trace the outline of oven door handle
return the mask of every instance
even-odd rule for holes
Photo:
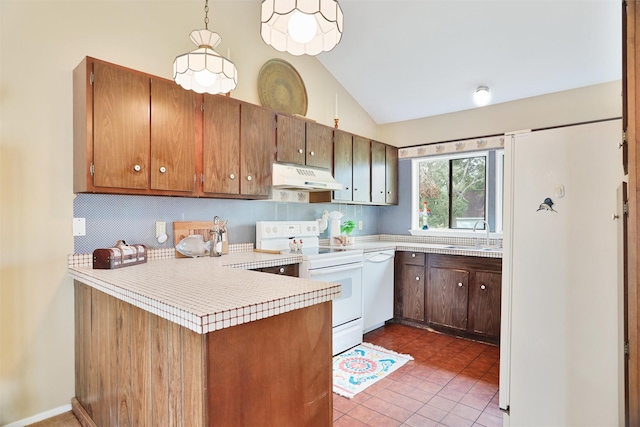
[[[350,264],[343,266],[332,267],[326,268],[322,268],[315,270],[309,270],[309,276],[315,276],[334,273],[346,271],[351,271],[363,268],[363,263],[353,263],[355,264]]]

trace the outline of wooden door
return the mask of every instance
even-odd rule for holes
[[[277,150],[277,162],[293,163],[305,165],[305,123],[303,120],[289,116],[277,114],[276,118],[277,122],[277,134],[276,138]]]
[[[385,190],[386,180],[386,149],[384,144],[375,141],[371,141],[371,202],[380,204],[384,204],[386,200]]]
[[[471,289],[469,313],[469,331],[495,338],[499,338],[500,334],[501,309],[501,295],[502,277],[501,273],[483,272],[479,271],[475,273],[475,279]]]
[[[343,185],[343,190],[333,191],[333,199],[337,201],[353,201],[353,149],[352,145],[353,135],[336,129],[334,132],[334,178]]]
[[[308,122],[310,123],[306,123],[306,164],[309,166],[324,168],[332,171],[333,147],[333,129],[329,127],[315,123]]]
[[[151,188],[155,190],[171,190],[192,192],[196,190],[195,151],[196,131],[195,127],[196,109],[196,92],[185,90],[172,82],[153,78],[151,88]]]
[[[460,270],[432,267],[429,270],[429,285],[427,299],[427,304],[428,322],[435,324],[462,330],[467,330],[467,315],[469,272],[464,270]]]
[[[240,194],[240,103],[236,100],[222,96],[204,94],[204,115],[203,132],[204,136],[203,147],[203,191],[207,193],[228,194]]]
[[[396,272],[395,289],[396,296],[395,300],[394,315],[396,317],[424,322],[425,320],[425,309],[424,305],[425,297],[425,269],[424,265],[414,265],[403,263],[397,263],[398,268]]]
[[[242,195],[262,197],[268,197],[271,186],[272,176],[272,164],[274,159],[275,141],[275,117],[273,111],[243,102],[241,106],[241,120],[240,143],[241,148],[240,159],[240,191]]]
[[[371,175],[371,145],[369,140],[359,136],[353,136],[353,201],[362,202],[369,202],[371,197],[371,187],[370,183]]]
[[[93,138],[94,186],[130,189],[149,189],[150,143],[150,79],[143,75],[104,63],[96,62],[94,66],[93,99]]]
[[[386,195],[385,202],[388,204],[398,205],[398,148],[392,146],[386,145],[386,157],[385,161],[386,167],[386,183],[385,187],[386,191]]]
[[[627,234],[628,228],[627,224],[628,220],[628,216],[626,212],[625,205],[628,201],[627,192],[627,183],[623,182],[618,188],[617,193],[617,222],[618,260],[618,278],[623,291],[623,339],[621,351],[623,355],[624,365],[624,387],[625,425],[629,427],[630,403],[629,399],[630,387],[630,346],[629,327],[628,323],[629,319],[629,312],[632,308],[629,304],[629,280],[627,272],[628,267],[627,263],[628,243]]]

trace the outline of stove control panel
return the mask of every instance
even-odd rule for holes
[[[319,228],[316,221],[258,221],[256,224],[256,241],[258,242],[265,239],[284,238],[294,238],[315,237],[319,236]]]

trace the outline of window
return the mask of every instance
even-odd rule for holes
[[[501,231],[502,195],[502,150],[494,151],[467,153],[461,155],[420,158],[413,160],[413,199],[414,215],[412,215],[412,229],[472,229],[478,221],[488,221],[491,231]],[[485,229],[484,223],[478,223],[477,229]]]

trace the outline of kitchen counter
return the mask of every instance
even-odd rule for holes
[[[470,245],[465,245],[426,243],[406,241],[386,240],[373,240],[359,241],[357,237],[354,245],[344,246],[346,248],[363,250],[364,253],[382,250],[409,251],[413,252],[436,253],[441,254],[470,256],[496,258],[502,258],[502,248],[496,249],[486,250]]]
[[[88,266],[69,266],[69,275],[75,279],[107,294],[201,334],[261,319],[338,298],[341,292],[339,284],[321,282],[256,272],[246,270],[271,266],[292,264],[301,262],[301,256],[294,254],[278,255],[249,252],[241,252],[220,257],[178,258],[149,261],[143,264],[112,270],[98,270]]]

